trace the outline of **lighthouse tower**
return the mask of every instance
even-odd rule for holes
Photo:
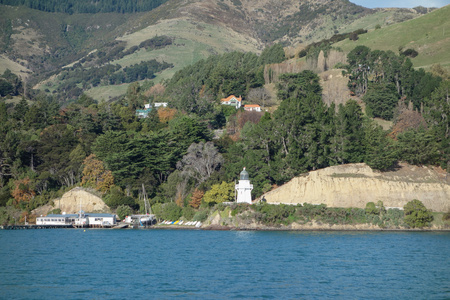
[[[244,166],[242,173],[241,171],[240,176],[240,178],[239,183],[235,185],[235,188],[237,192],[237,198],[236,202],[239,203],[246,203],[251,204],[252,202],[251,196],[251,192],[253,188],[253,184],[250,184],[249,175],[247,171],[246,171]]]

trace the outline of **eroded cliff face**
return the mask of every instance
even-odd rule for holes
[[[450,210],[450,176],[446,176],[446,172],[438,168],[420,167],[403,164],[397,170],[390,172],[380,172],[374,171],[365,164],[349,164],[331,167],[310,172],[294,179],[282,186],[263,195],[267,203],[276,204],[282,203],[289,204],[307,203],[316,204],[325,204],[330,207],[352,207],[365,208],[367,202],[383,201],[385,207],[402,208],[408,202],[414,199],[422,201],[427,208],[439,212],[445,212]]]
[[[61,198],[53,200],[53,206],[49,204],[40,207],[33,211],[37,216],[42,215],[47,215],[48,212],[54,209],[60,208],[61,212],[65,212],[68,214],[78,213],[80,209],[80,202],[81,204],[81,209],[86,212],[95,213],[109,213],[110,209],[104,202],[101,198],[79,187],[77,187],[65,193]]]

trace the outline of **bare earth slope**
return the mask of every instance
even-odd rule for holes
[[[81,209],[86,212],[96,213],[103,212],[110,212],[110,208],[105,204],[101,198],[91,193],[80,187],[77,187],[65,193],[61,198],[53,200],[54,205],[47,204],[34,210],[33,213],[38,216],[45,215],[50,211],[54,209],[61,209],[61,212],[64,212],[68,214],[78,213],[80,209],[80,202],[81,204]]]
[[[442,170],[433,168],[402,165],[398,170],[391,172],[376,172],[364,164],[349,164],[347,165],[335,166],[307,173],[303,176],[297,177],[284,185],[263,195],[267,202],[273,204],[280,203],[293,204],[304,203],[319,204],[323,203],[330,207],[350,207],[365,208],[367,202],[383,201],[385,207],[394,207],[401,208],[408,202],[414,199],[422,201],[427,208],[439,212],[445,212],[450,210],[450,180]]]

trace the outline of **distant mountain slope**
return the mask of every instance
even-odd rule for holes
[[[345,40],[334,45],[341,48],[345,51],[349,51],[358,45],[365,45],[372,49],[385,50],[390,50],[398,53],[399,49],[405,50],[409,48],[416,50],[419,54],[412,61],[415,67],[430,68],[432,64],[439,63],[450,71],[450,5],[449,5],[417,18],[376,30],[371,31],[363,35],[356,41]]]
[[[234,51],[249,51],[258,53],[267,45],[281,41],[286,47],[300,43],[306,44],[330,37],[337,32],[344,32],[353,27],[362,25],[371,28],[380,23],[384,26],[388,22],[394,22],[419,16],[418,10],[372,10],[355,5],[346,0],[324,1],[309,0],[300,2],[291,0],[282,1],[264,0],[169,0],[152,11],[137,13],[113,13],[79,14],[48,13],[28,8],[0,5],[0,49],[4,56],[0,58],[0,71],[12,66],[14,71],[20,75],[29,74],[28,82],[34,86],[58,95],[58,89],[68,90],[65,81],[71,77],[63,67],[92,68],[95,62],[99,63],[96,68],[109,64],[120,67],[114,72],[120,72],[126,67],[154,59],[172,64],[173,68],[166,69],[156,75],[155,81],[169,78],[178,70],[212,54]],[[82,91],[86,92],[97,99],[106,99],[123,94],[126,90],[128,84],[109,86],[106,80],[101,80],[99,84],[77,84],[77,92],[69,93],[73,98]],[[172,39],[173,43],[162,49],[143,49],[138,46],[149,39],[163,35]],[[83,62],[89,55],[98,57],[88,63]],[[68,95],[59,95],[60,99]]]

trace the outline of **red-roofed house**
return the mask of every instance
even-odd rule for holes
[[[236,109],[239,109],[241,107],[242,103],[242,97],[237,98],[236,96],[232,95],[229,96],[229,97],[221,99],[221,104],[226,105],[228,105],[236,107]]]
[[[247,111],[254,111],[261,112],[261,107],[259,105],[255,104],[246,104],[248,105],[244,105],[244,110]]]

